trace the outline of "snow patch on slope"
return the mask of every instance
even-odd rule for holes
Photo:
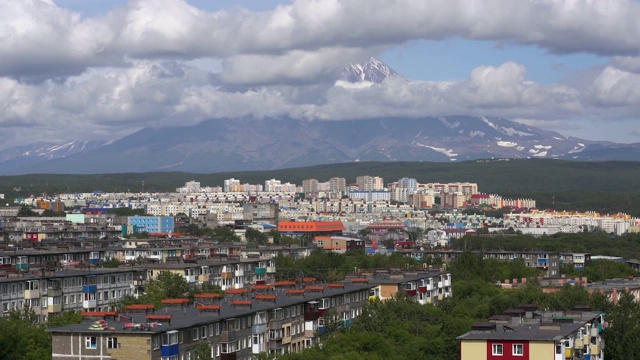
[[[458,156],[458,154],[454,153],[452,149],[448,149],[435,147],[422,144],[418,143],[416,143],[417,146],[426,147],[443,154],[451,158],[454,157]]]
[[[515,147],[519,144],[513,142],[503,141],[499,141],[496,143],[498,146],[505,147]]]

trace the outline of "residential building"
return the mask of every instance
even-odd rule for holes
[[[473,325],[471,331],[458,337],[460,341],[460,360],[524,359],[539,360],[568,360],[581,359],[600,360],[604,359],[604,342],[603,338],[604,324],[604,315],[599,312],[586,311],[579,308],[572,311],[561,312],[557,311],[537,311],[537,305],[521,305],[518,309],[507,310],[503,315],[495,316],[484,322],[480,322]]]
[[[125,307],[122,314],[86,313],[88,319],[81,324],[49,329],[52,334],[52,359],[58,360],[94,358],[109,359],[192,359],[197,348],[204,342],[212,348],[211,355],[213,359],[249,359],[260,353],[279,354],[299,352],[319,343],[318,334],[323,332],[330,323],[349,328],[352,320],[361,315],[364,306],[370,297],[375,296],[379,286],[390,286],[388,290],[405,291],[407,282],[420,284],[420,280],[440,276],[440,271],[409,274],[394,274],[393,278],[380,279],[376,277],[357,274],[341,282],[321,283],[314,278],[305,277],[297,281],[279,281],[274,283],[226,290],[223,301],[218,294],[198,294],[194,303],[190,304],[188,299],[164,299],[162,312],[154,312],[153,306],[137,305]]]
[[[365,175],[367,176],[360,176],[356,178],[356,184],[359,190],[364,191],[384,190],[384,182],[382,178],[378,177],[371,176]]]
[[[127,225],[138,228],[138,232],[159,233],[167,233],[174,232],[174,216],[133,216],[128,218]]]
[[[336,192],[342,192],[346,190],[346,180],[345,178],[337,177],[332,177],[329,181],[329,191]]]
[[[319,189],[319,183],[317,179],[306,179],[302,181],[303,192],[308,196],[311,196],[316,195]]]
[[[107,311],[111,309],[112,304],[127,295],[137,295],[140,290],[136,282],[140,275],[139,269],[90,269],[86,268],[71,268],[60,271],[49,270],[42,268],[37,270],[17,273],[7,269],[7,277],[0,279],[0,307],[3,316],[7,316],[10,310],[21,309],[27,305],[32,309],[41,321],[45,321],[49,316],[69,310],[84,311]]]

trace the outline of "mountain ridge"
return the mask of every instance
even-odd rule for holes
[[[66,156],[33,163],[12,160],[0,162],[0,175],[31,173],[101,173],[167,171],[183,171],[201,173],[228,171],[267,170],[331,163],[362,161],[459,161],[492,158],[532,158],[590,160],[600,160],[607,152],[624,153],[629,146],[584,140],[498,118],[459,116],[444,117],[359,119],[338,121],[298,120],[287,118],[243,119],[211,119],[192,126],[178,126],[158,128],[145,128],[118,140]]]

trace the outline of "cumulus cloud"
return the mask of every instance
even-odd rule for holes
[[[383,48],[417,39],[439,39],[457,37],[536,45],[554,52],[588,52],[598,54],[628,56],[638,55],[640,47],[640,4],[631,0],[548,0],[532,1],[490,0],[435,0],[431,1],[407,0],[390,1],[386,0],[298,0],[289,5],[281,5],[271,11],[256,12],[240,9],[207,12],[192,6],[184,0],[132,0],[124,7],[99,17],[84,17],[47,1],[26,0],[0,2],[0,76],[63,76],[80,73],[84,69],[97,66],[122,66],[130,59],[192,59],[202,57],[215,57],[248,63],[260,58],[288,59],[303,58],[308,62],[311,54],[348,63],[362,57],[357,49]],[[316,69],[316,76],[327,70],[319,67],[299,72],[303,80],[309,78],[311,70]],[[234,74],[226,76],[232,81],[247,82]],[[233,65],[227,65],[231,72],[235,69]]]
[[[548,122],[585,117],[628,118],[637,114],[640,101],[640,24],[640,3],[630,0],[539,0],[523,1],[501,0],[396,0],[298,0],[261,13],[239,8],[210,12],[199,9],[182,0],[134,0],[104,15],[86,17],[46,0],[0,1],[0,127],[13,142],[43,137],[62,140],[74,137],[116,138],[141,127],[196,123],[206,118],[287,116],[292,118],[333,120],[393,116],[488,115]],[[526,66],[509,61],[497,66],[479,65],[462,81],[407,81],[401,78],[388,78],[380,84],[368,83],[353,84],[337,81],[341,66],[351,62],[360,62],[387,49],[415,39],[444,39],[453,37],[533,45],[558,53],[584,52],[615,57],[592,77],[582,79],[583,86],[538,83],[528,80]],[[197,67],[196,58],[219,62],[219,72],[214,73]],[[27,126],[39,129],[32,132],[25,130]]]
[[[640,104],[640,74],[628,72],[612,67],[606,67],[596,79],[593,85],[593,90],[595,98],[600,105],[609,106],[614,106],[635,105]]]

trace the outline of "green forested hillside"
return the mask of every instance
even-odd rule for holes
[[[262,183],[268,179],[274,178],[299,184],[307,177],[325,181],[334,176],[345,177],[348,182],[354,182],[358,175],[382,176],[387,183],[403,177],[415,177],[421,183],[434,182],[466,181],[479,183],[480,191],[514,197],[532,197],[538,200],[539,207],[561,209],[594,210],[610,212],[624,211],[640,216],[640,162],[581,162],[554,160],[523,159],[506,161],[488,160],[453,163],[405,162],[364,162],[326,165],[269,171],[204,174],[180,173],[175,172],[80,175],[25,175],[0,177],[0,193],[4,193],[10,199],[31,194],[102,190],[107,191],[139,191],[143,190],[156,192],[171,191],[191,180],[199,181],[204,186],[222,186],[223,180],[233,177],[247,183]]]

